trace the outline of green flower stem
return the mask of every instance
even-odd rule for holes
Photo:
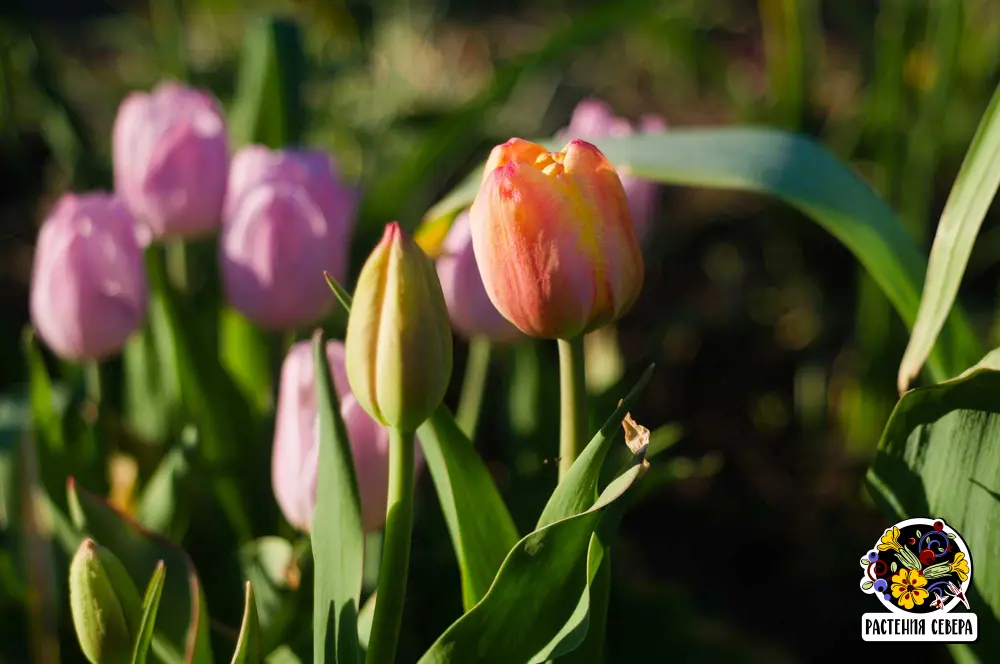
[[[405,597],[413,517],[414,447],[413,434],[389,427],[390,441],[389,458],[389,484],[387,513],[378,586],[378,599],[375,609],[366,660],[366,664],[390,664],[394,662]]]
[[[581,335],[569,340],[558,339],[560,375],[560,445],[559,476],[561,482],[586,443],[587,425],[588,420],[585,375],[585,362],[583,342],[584,337]]]
[[[88,399],[97,406],[100,406],[102,399],[102,376],[100,363],[96,361],[89,361],[83,367],[85,393]]]
[[[183,293],[187,293],[188,287],[188,264],[186,247],[184,241],[180,239],[171,240],[165,244],[165,248],[167,269],[170,281],[178,292]]]
[[[460,398],[457,409],[456,420],[462,431],[468,436],[470,440],[474,440],[488,377],[492,345],[491,341],[485,337],[475,337],[470,340],[467,360]]]

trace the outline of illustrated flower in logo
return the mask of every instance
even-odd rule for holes
[[[927,580],[919,570],[903,568],[892,578],[892,596],[897,599],[898,605],[910,610],[916,605],[921,605],[930,593],[926,590]]]
[[[872,548],[861,560],[864,575],[860,584],[863,592],[874,595],[890,612],[905,614],[925,614],[938,611],[949,612],[960,606],[968,607],[965,597],[970,585],[973,569],[971,554],[959,534],[950,528],[941,519],[911,518],[887,528]]]
[[[898,541],[900,534],[899,528],[894,526],[893,528],[887,530],[880,540],[880,542],[877,547],[879,551],[886,551],[890,550],[899,551],[901,546]]]
[[[961,582],[965,582],[968,578],[970,573],[970,569],[964,553],[960,552],[956,554],[954,559],[949,563],[951,571],[957,574]]]

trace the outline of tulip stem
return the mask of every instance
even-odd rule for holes
[[[188,264],[186,247],[184,241],[180,239],[176,239],[166,243],[165,249],[166,255],[167,270],[171,282],[178,291],[182,293],[186,293],[188,289]]]
[[[492,344],[488,337],[478,336],[470,340],[469,347],[461,393],[456,414],[456,422],[470,440],[474,440],[488,377]]]
[[[585,376],[585,361],[583,341],[584,337],[581,335],[569,340],[558,339],[560,375],[560,397],[561,403],[559,477],[562,480],[586,443],[588,418]]]
[[[375,608],[366,660],[366,664],[390,664],[394,662],[405,597],[413,515],[414,457],[415,453],[413,435],[390,426],[389,431],[389,483],[387,512],[378,585],[378,599]]]
[[[83,367],[85,393],[87,397],[94,405],[99,406],[102,400],[102,382],[101,367],[99,361],[89,361]]]

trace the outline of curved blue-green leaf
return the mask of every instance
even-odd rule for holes
[[[916,320],[927,263],[917,244],[888,205],[845,165],[812,139],[781,131],[754,128],[676,129],[665,133],[593,140],[620,172],[667,184],[759,192],[772,195],[797,209],[829,231],[851,251],[888,297],[905,323],[911,328]],[[955,375],[976,361],[982,353],[978,339],[962,311],[954,309],[928,362],[934,380],[941,380]],[[477,168],[465,181],[426,214],[424,226],[415,234],[425,251],[433,255],[455,212],[473,202],[483,173]],[[561,147],[565,141],[543,141],[551,147]]]
[[[604,517],[615,515],[607,512],[643,474],[644,447],[633,458],[633,464],[609,485],[590,509],[550,524],[522,538],[506,557],[491,588],[479,603],[448,628],[420,660],[421,664],[436,664],[474,662],[480,663],[541,662],[575,647],[585,637],[585,630],[575,630],[573,639],[567,640],[564,628],[579,609],[582,593],[591,579],[588,567],[591,539]]]

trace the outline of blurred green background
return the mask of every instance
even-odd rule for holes
[[[888,201],[925,248],[978,121],[1000,77],[1000,3],[989,0],[785,0],[571,1],[532,2],[193,0],[8,0],[0,11],[0,387],[0,436],[7,447],[20,437],[26,366],[21,352],[34,237],[54,198],[67,189],[111,188],[110,131],[117,105],[126,93],[172,75],[211,89],[228,109],[235,142],[253,134],[275,144],[300,143],[329,151],[365,193],[353,245],[354,273],[390,220],[414,230],[425,210],[480,163],[491,146],[512,136],[547,137],[566,125],[577,101],[599,96],[628,118],[659,112],[672,127],[759,124],[806,132],[847,162]],[[872,600],[858,591],[858,559],[889,524],[875,510],[861,482],[896,396],[895,374],[907,336],[895,312],[842,245],[795,211],[755,195],[665,187],[647,260],[645,292],[613,336],[605,335],[606,376],[593,376],[595,411],[605,414],[650,361],[658,368],[633,416],[675,444],[624,522],[614,550],[607,661],[838,661],[854,653],[860,641],[856,623]],[[558,387],[554,344],[498,351],[477,441],[521,530],[532,523],[556,479]],[[414,660],[462,610],[454,554],[428,477],[420,479],[410,587],[399,661]],[[214,641],[230,644],[242,610],[237,563],[218,543],[229,537],[213,507],[194,511],[184,542],[207,586]],[[269,15],[285,20],[282,36],[300,41],[305,60],[291,62],[279,85],[298,87],[303,109],[274,127],[239,112],[241,98],[272,95],[250,85],[261,20]],[[960,296],[974,323],[998,346],[1000,229],[991,213],[973,255]],[[25,584],[12,554],[0,560],[0,663],[29,661]],[[275,513],[266,471],[268,443],[260,448],[261,503]],[[62,661],[82,661],[64,614]],[[144,478],[160,453],[136,443],[133,450]],[[0,507],[0,551],[12,543],[11,516]],[[448,404],[456,403],[466,349],[460,346]],[[213,251],[204,247],[191,258],[210,281]],[[920,657],[947,660],[943,645],[919,647]]]

